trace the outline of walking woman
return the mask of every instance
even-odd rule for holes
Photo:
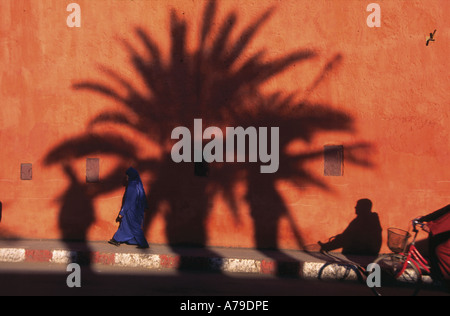
[[[139,175],[138,171],[131,167],[126,171],[127,179],[127,183],[126,190],[124,195],[121,209],[117,218],[116,217],[116,222],[120,222],[119,228],[109,243],[118,246],[122,243],[134,245],[138,245],[139,248],[148,248],[149,245],[144,235],[142,227],[145,211],[148,207],[146,196],[142,182]]]

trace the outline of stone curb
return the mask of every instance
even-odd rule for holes
[[[163,269],[192,270],[216,272],[241,273],[257,273],[261,274],[291,276],[307,279],[338,280],[357,281],[360,275],[357,268],[349,264],[301,261],[282,261],[271,259],[230,258],[172,254],[131,253],[92,251],[74,251],[62,249],[52,249],[0,248],[0,262],[45,262],[59,264],[79,263],[81,265],[95,264],[112,265],[127,267],[136,267],[150,269]]]

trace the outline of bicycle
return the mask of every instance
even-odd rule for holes
[[[398,293],[399,287],[405,288],[405,292],[400,293],[410,293],[414,296],[418,294],[423,284],[423,277],[428,275],[432,281],[430,263],[424,258],[416,247],[415,244],[419,230],[417,227],[419,226],[423,229],[425,224],[413,219],[412,224],[413,239],[409,245],[408,240],[412,235],[407,231],[396,228],[388,228],[388,247],[393,253],[381,255],[373,262],[379,265],[381,272],[381,286],[373,290],[380,296],[388,294],[392,291],[393,294]]]
[[[369,257],[365,258],[355,258],[359,263],[350,259],[346,256],[342,256],[328,252],[329,251],[323,249],[323,245],[320,241],[316,244],[308,245],[306,249],[309,254],[325,261],[320,268],[318,272],[317,279],[322,280],[326,280],[328,279],[336,281],[355,281],[361,284],[367,285],[367,278],[372,273],[365,268],[365,264],[369,264],[368,268],[369,268],[371,261],[369,261]],[[379,295],[375,289],[375,287],[368,286],[367,288],[371,290],[374,295]],[[331,237],[328,241],[332,241],[335,237]]]

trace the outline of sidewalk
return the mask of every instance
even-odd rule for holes
[[[306,279],[343,280],[353,281],[358,280],[359,275],[357,267],[351,262],[356,262],[365,267],[375,258],[363,257],[357,257],[347,258],[341,254],[335,253],[329,255],[292,250],[266,251],[262,252],[254,249],[210,247],[206,248],[173,248],[166,245],[151,244],[149,249],[140,249],[130,245],[113,246],[106,242],[91,242],[85,243],[75,242],[67,243],[57,240],[0,240],[0,262],[45,262],[59,264],[67,264],[73,262],[84,264],[98,264],[159,269],[196,270],[203,271],[241,273],[255,273],[297,277]]]

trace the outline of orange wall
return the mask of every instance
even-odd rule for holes
[[[198,48],[205,2],[181,0],[124,1],[2,0],[0,26],[0,197],[3,207],[0,237],[51,239],[65,236],[101,240],[109,239],[117,227],[114,222],[123,193],[119,177],[108,178],[114,169],[134,163],[141,167],[151,203],[161,202],[151,210],[146,233],[151,243],[201,242],[208,245],[253,248],[255,226],[267,232],[267,244],[275,242],[269,230],[275,228],[277,248],[299,248],[296,232],[303,238],[302,244],[312,244],[341,232],[355,216],[354,207],[359,198],[370,198],[380,218],[385,238],[387,227],[408,228],[408,220],[448,204],[450,185],[449,159],[450,155],[448,105],[450,38],[445,12],[450,12],[450,2],[446,0],[409,1],[355,0],[218,1],[208,43],[212,43],[227,15],[233,11],[237,18],[230,37],[231,44],[271,6],[273,11],[240,56],[235,65],[216,74],[230,80],[215,90],[179,92],[193,87],[194,78],[186,83],[180,59],[171,65],[170,13],[173,8],[186,23],[186,62]],[[193,165],[176,165],[167,159],[171,127],[174,122],[192,124],[194,117],[202,116],[205,126],[235,126],[236,122],[245,122],[252,126],[267,126],[283,122],[295,123],[296,116],[277,114],[273,117],[260,109],[257,97],[265,98],[273,92],[294,93],[293,106],[304,101],[325,106],[322,119],[314,123],[298,121],[299,130],[279,126],[284,139],[279,173],[266,175],[254,173],[252,164],[226,166],[213,164],[209,178],[193,177]],[[153,132],[137,133],[134,129],[111,123],[87,125],[93,118],[106,110],[119,110],[136,120],[145,113],[133,113],[120,102],[90,89],[75,89],[74,84],[87,81],[104,83],[122,94],[127,92],[123,85],[105,72],[102,67],[110,68],[148,100],[157,100],[156,107],[170,109],[177,101],[194,107],[197,99],[176,101],[176,95],[201,97],[212,107],[161,112],[173,116],[156,119],[153,123],[165,133],[161,142],[149,139]],[[233,81],[227,76],[263,48],[263,62],[285,57],[292,52],[307,49],[315,52],[315,57],[291,63],[281,72],[256,85],[254,93],[247,91],[228,105],[226,99]],[[140,26],[160,49],[163,65],[170,65],[182,84],[172,86],[173,96],[158,95],[140,79],[124,40],[144,56],[150,54],[134,31]],[[121,135],[124,142],[136,147],[136,155],[131,159],[118,150],[108,153],[97,151],[95,142],[83,153],[83,141],[69,150],[54,164],[46,164],[47,154],[69,141],[93,134],[102,136]],[[347,150],[344,155],[344,175],[340,177],[323,177],[323,156],[319,154],[301,161],[295,159],[296,154],[320,152],[326,144],[343,144]],[[236,119],[213,121],[215,102],[224,106],[224,112],[247,102],[253,109],[246,120]],[[100,157],[100,183],[85,184],[85,157]],[[353,121],[352,130],[327,131],[333,120],[326,112],[342,111]],[[66,5],[72,2],[80,4],[82,23],[81,28],[68,28]],[[366,6],[374,1],[381,6],[381,28],[368,28]],[[20,163],[33,163],[32,181],[20,180]],[[295,132],[303,129],[304,124],[313,124],[310,143]],[[425,35],[437,28],[435,43],[425,47]],[[77,178],[70,181],[62,162],[71,166]],[[372,164],[364,166],[350,162],[352,155]],[[300,172],[308,172],[328,188],[321,187]],[[348,150],[353,145],[365,143],[371,146]],[[66,227],[73,220],[73,228]]]

